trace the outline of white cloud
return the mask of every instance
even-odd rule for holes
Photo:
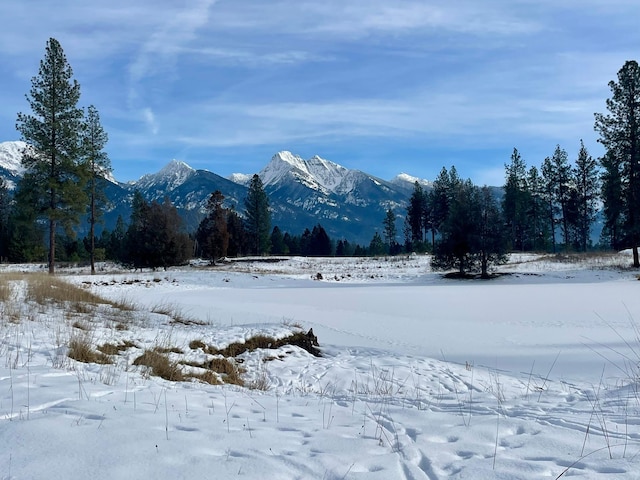
[[[142,111],[142,115],[145,122],[147,126],[149,131],[155,136],[159,133],[159,127],[155,116],[153,112],[150,108],[144,108]]]

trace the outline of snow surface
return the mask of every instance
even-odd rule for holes
[[[525,479],[566,477],[640,479],[640,402],[637,385],[640,342],[634,318],[640,318],[640,287],[627,255],[564,258],[517,255],[499,271],[506,274],[487,282],[448,280],[430,270],[428,257],[416,255],[384,259],[242,259],[211,268],[200,264],[164,272],[123,272],[104,264],[98,277],[70,269],[63,278],[108,298],[137,305],[139,311],[120,314],[128,329],[115,329],[105,310],[86,314],[87,331],[94,343],[128,340],[137,345],[121,354],[114,365],[83,364],[63,358],[76,318],[53,307],[28,309],[18,281],[13,283],[15,302],[29,314],[15,321],[15,304],[3,303],[0,339],[0,479],[94,478],[153,478],[157,480],[182,478],[373,479]],[[133,358],[154,345],[175,345],[194,357],[204,355],[187,347],[194,338],[221,347],[260,332],[283,337],[297,324],[315,331],[324,355],[317,359],[298,347],[256,351],[242,356],[247,381],[263,380],[268,390],[187,382],[172,383],[146,374],[143,367],[132,367]],[[161,312],[172,309],[204,324],[171,324]],[[5,266],[6,272],[31,271],[33,266]]]

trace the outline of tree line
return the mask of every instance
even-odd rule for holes
[[[638,248],[640,241],[640,69],[636,61],[627,61],[618,73],[618,80],[609,82],[612,95],[606,102],[608,113],[596,113],[594,128],[599,134],[599,141],[605,148],[605,154],[600,159],[593,159],[581,140],[578,156],[571,164],[566,151],[559,145],[540,165],[528,167],[515,147],[509,162],[505,164],[505,183],[501,190],[493,193],[486,187],[474,187],[469,180],[461,182],[453,166],[448,172],[444,167],[428,192],[416,181],[407,209],[404,224],[404,250],[433,251],[432,265],[436,268],[447,269],[457,267],[462,272],[476,269],[486,276],[486,265],[500,263],[508,251],[536,251],[545,252],[572,251],[583,252],[595,247],[618,250],[628,248],[633,249],[633,267],[640,267]],[[591,232],[600,209],[603,217],[603,228],[597,246],[591,240]],[[384,230],[389,230],[387,217]]]
[[[566,151],[559,146],[538,166],[528,167],[516,148],[505,166],[505,182],[502,188],[479,187],[459,177],[455,168],[443,168],[429,189],[416,182],[404,216],[402,244],[397,241],[396,221],[400,216],[388,209],[380,232],[375,232],[368,246],[353,244],[344,239],[332,241],[319,223],[298,235],[271,228],[270,203],[258,174],[252,177],[242,214],[227,206],[222,192],[212,192],[197,232],[185,233],[178,211],[168,200],[147,202],[138,192],[133,196],[130,222],[120,218],[112,232],[95,233],[108,203],[104,189],[111,166],[105,149],[108,139],[95,106],[79,107],[80,87],[58,41],[51,38],[26,96],[31,112],[17,114],[16,127],[27,145],[22,157],[24,172],[12,198],[4,181],[0,183],[0,257],[14,261],[47,261],[49,272],[54,274],[55,260],[88,258],[93,274],[96,260],[110,258],[135,267],[163,267],[183,262],[195,255],[214,262],[223,257],[247,254],[333,255],[376,255],[432,251],[434,268],[477,271],[486,276],[491,265],[502,263],[509,251],[585,251],[593,246],[590,234],[599,209],[605,222],[599,244],[612,249],[633,248],[634,266],[640,267],[637,247],[640,242],[640,69],[635,61],[627,61],[609,86],[613,95],[606,101],[607,113],[595,113],[595,129],[606,152],[602,158],[594,159],[581,141],[578,157],[571,164]],[[89,222],[89,234],[81,241],[75,237],[81,217]]]

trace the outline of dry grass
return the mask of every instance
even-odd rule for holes
[[[71,284],[57,277],[45,274],[26,275],[28,285],[27,292],[27,299],[34,301],[40,305],[46,305],[52,302],[57,303],[69,303],[73,304],[80,303],[95,305],[102,304],[111,304],[111,302],[100,297],[80,287]]]
[[[75,321],[72,325],[72,327],[83,331],[89,331],[92,329],[87,324],[81,321]]]
[[[133,365],[140,365],[145,366],[148,368],[151,375],[157,376],[170,381],[185,381],[185,376],[177,362],[170,361],[170,360],[166,355],[154,350],[147,350],[140,356],[134,360]]]
[[[98,350],[106,355],[119,355],[122,351],[126,351],[128,349],[137,346],[133,342],[129,341],[125,341],[116,345],[109,343],[105,343],[97,347]]]
[[[242,342],[235,342],[222,349],[219,349],[205,344],[200,340],[192,340],[189,345],[191,349],[201,349],[206,353],[212,355],[221,355],[225,357],[235,357],[246,352],[251,352],[260,349],[277,349],[286,345],[293,345],[298,346],[315,356],[321,356],[320,351],[310,344],[308,335],[301,331],[280,339],[265,335],[257,335],[249,338]]]
[[[0,302],[7,303],[12,299],[13,289],[9,281],[4,277],[0,277]]]
[[[76,336],[70,338],[68,349],[68,357],[77,361],[85,363],[106,364],[110,364],[112,362],[109,356],[101,352],[97,352],[92,349],[91,340],[87,335]]]
[[[204,369],[205,373],[200,375],[194,374],[189,374],[188,377],[195,378],[211,383],[207,378],[213,379],[215,377],[215,383],[211,384],[219,384],[220,382],[217,378],[221,378],[224,383],[242,386],[244,385],[244,381],[241,376],[245,371],[237,366],[235,362],[229,359],[222,357],[216,357],[204,363],[197,363],[191,362],[183,364],[193,367],[196,367],[200,369]]]
[[[171,318],[170,322],[171,324],[192,325],[206,325],[206,323],[192,318],[186,315],[182,309],[179,306],[170,304],[159,304],[150,309],[154,313],[164,315]]]

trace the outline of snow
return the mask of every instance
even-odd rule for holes
[[[234,173],[228,177],[229,180],[233,182],[244,186],[248,186],[249,185],[253,175],[250,174]]]
[[[138,181],[133,183],[138,189],[147,189],[152,188],[157,185],[162,185],[168,191],[174,190],[184,183],[195,171],[194,169],[184,162],[175,159],[170,162],[158,172],[153,174],[147,174],[141,177]]]
[[[395,184],[409,183],[413,185],[416,181],[424,187],[429,186],[433,183],[425,179],[418,178],[405,173],[400,173],[389,182]]]
[[[259,174],[265,186],[266,185],[272,185],[282,181],[287,176],[291,175],[301,183],[309,188],[320,191],[326,194],[339,191],[345,178],[353,171],[330,161],[323,159],[319,156],[315,156],[308,160],[304,160],[299,156],[287,151],[282,151],[273,156],[270,162]]]
[[[9,142],[0,142],[0,167],[4,168],[14,175],[21,175],[24,170],[21,163],[22,152],[26,146],[26,143],[21,141],[13,141]]]
[[[430,270],[428,257],[419,255],[374,259],[325,259],[303,258],[237,259],[212,268],[201,264],[159,272],[133,272],[102,264],[100,275],[90,277],[84,269],[68,270],[60,277],[106,298],[137,306],[136,312],[112,312],[107,306],[76,316],[52,306],[29,307],[20,271],[42,270],[32,266],[4,266],[3,278],[12,279],[13,299],[3,303],[0,332],[0,478],[153,478],[157,480],[181,478],[471,479],[520,479],[568,477],[638,479],[640,444],[640,401],[637,396],[638,332],[634,319],[640,317],[639,285],[627,254],[586,257],[516,255],[499,271],[504,274],[488,282],[447,280]],[[296,346],[241,354],[247,383],[262,381],[267,390],[189,382],[170,382],[150,375],[131,363],[144,350],[160,345],[180,348],[186,360],[202,358],[204,352],[188,347],[196,339],[220,348],[262,332],[280,338],[297,329],[297,324],[316,333],[324,356],[316,358]],[[85,364],[68,359],[64,354],[70,335],[88,334],[94,344],[128,340],[134,344],[111,365]],[[171,324],[168,311],[195,321]],[[79,321],[85,325],[83,332],[71,326]],[[127,325],[126,330],[113,327],[117,321]]]

